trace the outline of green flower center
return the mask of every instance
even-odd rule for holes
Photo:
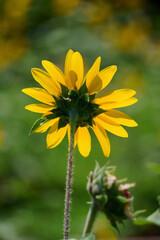
[[[103,110],[100,109],[98,104],[93,103],[93,99],[95,98],[95,95],[89,95],[86,87],[84,84],[78,91],[76,90],[68,90],[65,86],[61,85],[62,91],[62,95],[58,97],[54,97],[55,101],[55,106],[56,108],[52,110],[52,114],[47,116],[47,118],[52,119],[58,117],[60,117],[59,126],[59,128],[66,126],[69,122],[71,113],[74,112],[75,114],[76,127],[77,129],[80,125],[81,127],[92,126],[93,124],[93,118],[102,112]]]

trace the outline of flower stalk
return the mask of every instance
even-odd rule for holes
[[[75,115],[73,111],[70,114],[70,135],[69,150],[68,159],[67,176],[66,182],[65,199],[65,204],[64,221],[64,240],[68,240],[69,236],[70,215],[70,211],[71,195],[72,190],[71,189],[72,181],[73,159],[74,147],[74,143],[75,125]]]
[[[98,211],[98,209],[96,205],[94,200],[92,200],[92,203],[89,210],[86,220],[84,228],[82,237],[84,237],[87,235],[85,234],[91,233],[93,225],[95,221]]]

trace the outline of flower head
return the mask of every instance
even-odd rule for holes
[[[89,127],[93,130],[102,148],[104,154],[107,158],[110,153],[110,144],[106,130],[107,131],[121,137],[128,137],[126,130],[121,125],[132,127],[137,126],[137,123],[127,115],[114,109],[115,108],[119,108],[134,104],[138,100],[132,96],[136,93],[134,90],[126,89],[121,89],[110,92],[100,97],[96,97],[96,94],[107,86],[112,79],[117,69],[115,65],[106,68],[100,71],[100,66],[101,58],[98,57],[84,78],[84,70],[83,59],[80,53],[69,50],[66,56],[65,62],[64,73],[55,65],[47,60],[41,62],[46,71],[34,67],[31,72],[34,78],[44,89],[40,88],[26,88],[21,91],[26,94],[43,103],[44,104],[32,104],[25,107],[28,110],[43,114],[39,121],[36,124],[33,132],[42,133],[50,129],[47,135],[47,148],[54,148],[62,141],[67,132],[70,133],[70,116],[71,112],[75,111],[75,123],[76,127],[75,132],[75,137],[74,146],[78,145],[80,153],[85,157],[90,153],[91,147],[91,139],[89,131]]]

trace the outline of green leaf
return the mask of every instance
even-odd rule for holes
[[[160,174],[160,164],[156,163],[148,163],[148,167],[154,171]]]
[[[96,239],[95,235],[91,233],[92,234],[89,234],[85,237],[80,240],[96,240]]]
[[[160,226],[160,209],[157,209],[154,213],[147,217],[147,220],[152,223],[158,226]]]
[[[160,226],[160,209],[157,209],[154,213],[150,215],[146,218],[138,218],[134,220],[134,224],[138,225],[153,224],[159,226]]]
[[[150,222],[145,218],[138,218],[134,220],[133,221],[135,225],[140,225],[153,224]]]
[[[29,136],[42,124],[45,120],[41,118],[40,118],[36,120],[33,124],[30,130],[29,135]]]

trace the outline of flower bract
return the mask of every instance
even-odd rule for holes
[[[34,68],[31,71],[34,78],[43,88],[26,88],[21,91],[26,94],[41,102],[41,103],[30,104],[25,107],[28,110],[34,112],[41,113],[42,117],[35,124],[33,131],[37,133],[43,133],[49,129],[46,140],[47,140],[47,148],[54,148],[62,141],[67,132],[69,137],[70,131],[70,116],[73,111],[75,114],[75,135],[74,146],[78,145],[78,148],[81,154],[85,157],[89,155],[91,148],[91,138],[89,128],[93,130],[100,144],[104,154],[107,158],[110,154],[110,144],[107,132],[109,132],[124,138],[129,137],[123,126],[133,127],[137,126],[137,123],[127,115],[115,109],[131,105],[137,102],[137,98],[133,97],[136,92],[130,89],[119,89],[108,93],[97,98],[97,93],[104,89],[109,84],[118,68],[114,64],[102,70],[100,70],[101,57],[97,58],[90,69],[84,77],[84,68],[83,59],[80,53],[69,50],[66,56],[65,62],[64,73],[54,64],[45,60],[41,62],[45,70]]]

